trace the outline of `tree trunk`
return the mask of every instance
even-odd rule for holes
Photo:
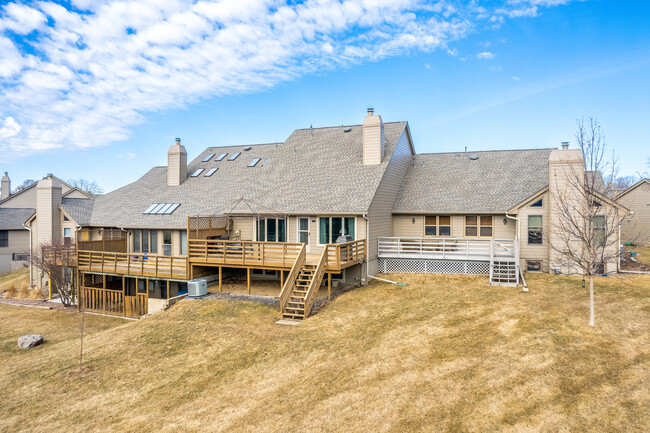
[[[589,326],[595,326],[595,322],[594,301],[594,276],[590,274],[589,279],[590,303],[590,311]]]

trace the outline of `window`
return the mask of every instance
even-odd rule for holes
[[[163,231],[163,255],[167,256],[171,256],[172,254],[172,232],[170,231]]]
[[[196,170],[191,174],[191,177],[198,177],[204,170],[204,168],[200,168]]]
[[[187,232],[188,231],[184,230],[180,232],[181,244],[181,249],[180,254],[183,255],[187,255]]]
[[[252,167],[256,166],[256,164],[262,159],[260,158],[256,158],[252,160],[248,165],[248,167]]]
[[[492,237],[493,233],[493,216],[465,216],[465,237]]]
[[[526,269],[527,271],[536,272],[541,272],[542,268],[542,261],[538,260],[527,260],[526,263]]]
[[[285,219],[269,218],[260,220],[258,228],[258,241],[277,242],[286,242],[286,223]]]
[[[528,215],[528,244],[543,244],[543,217],[540,215]]]
[[[425,216],[425,236],[451,236],[451,216]]]
[[[216,161],[220,161],[224,159],[228,154],[229,153],[223,153],[219,155],[215,160]]]
[[[29,254],[12,253],[12,261],[28,261],[29,259]]]
[[[544,200],[540,199],[539,200],[535,202],[532,205],[531,203],[531,207],[543,207],[543,201]]]
[[[0,230],[0,247],[8,247],[8,230]]]
[[[212,168],[203,176],[205,177],[209,177],[213,175],[218,169],[218,167],[214,168]]]
[[[335,243],[339,236],[344,235],[348,235],[352,237],[352,240],[355,240],[355,217],[319,217],[319,244],[323,245],[330,243]]]
[[[156,214],[161,215],[161,214],[168,215],[172,214],[180,205],[179,203],[155,203],[148,207],[142,214],[148,214],[152,215]]]
[[[593,216],[593,229],[594,233],[593,237],[594,247],[604,247],[606,242],[606,235],[605,230],[606,226],[605,221],[605,216],[599,215],[601,216]]]
[[[64,245],[68,246],[72,244],[71,231],[71,229],[69,228],[64,228]]]
[[[207,155],[204,159],[203,157],[202,162],[207,162],[213,157],[214,157],[215,154],[211,154]]]
[[[241,153],[242,152],[237,152],[233,154],[228,158],[228,161],[234,161]]]
[[[157,238],[158,234],[156,230],[133,230],[134,244],[133,251],[139,253],[146,253],[157,254],[158,250],[157,245],[158,240]]]
[[[64,221],[70,221],[68,217],[64,215],[63,218]]]

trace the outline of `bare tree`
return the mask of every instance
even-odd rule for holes
[[[103,190],[96,182],[81,178],[76,179],[71,179],[66,182],[74,187],[78,188],[88,193],[93,195],[102,194]]]
[[[52,291],[58,295],[63,305],[71,307],[74,295],[71,277],[70,268],[74,267],[76,254],[74,248],[66,245],[60,241],[53,241],[48,243],[42,244],[40,250],[34,250],[30,256],[30,264],[41,271],[48,276]]]
[[[594,300],[594,276],[604,273],[606,264],[617,262],[619,253],[619,228],[625,216],[620,207],[607,196],[605,185],[611,185],[616,178],[617,165],[614,157],[610,160],[606,159],[607,147],[600,125],[596,119],[590,118],[586,122],[582,119],[577,122],[576,140],[582,154],[582,160],[564,165],[564,173],[551,180],[552,198],[551,232],[547,237],[550,247],[555,254],[556,261],[571,273],[575,270],[589,280],[590,308],[589,326],[595,326]]]
[[[22,184],[15,188],[14,193],[14,194],[19,192],[23,190],[36,183],[36,181],[32,179],[26,179]]]

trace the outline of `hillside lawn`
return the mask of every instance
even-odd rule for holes
[[[135,432],[148,431],[299,432],[524,431],[605,431],[650,432],[650,275],[596,280],[596,328],[588,327],[588,295],[579,278],[528,274],[529,294],[513,287],[487,286],[485,277],[426,275],[392,275],[388,277],[408,284],[406,288],[377,282],[344,294],[298,327],[275,325],[280,313],[274,308],[250,302],[219,300],[184,300],[165,312],[137,321],[86,314],[85,370],[78,372],[80,314],[0,305],[0,431],[92,431]],[[44,334],[47,343],[30,350],[18,350],[16,337],[35,332]]]

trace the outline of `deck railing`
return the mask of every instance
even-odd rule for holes
[[[305,296],[304,313],[304,319],[308,318],[310,313],[313,306],[314,301],[319,290],[323,277],[326,270],[326,266],[328,254],[328,250],[323,250],[318,263],[315,269],[315,273],[312,277],[312,279]]]
[[[42,258],[45,263],[52,263],[64,266],[73,266],[76,262],[76,250],[74,246],[53,246],[42,246]]]
[[[365,238],[360,240],[352,241],[343,243],[331,244],[326,244],[327,258],[327,270],[339,271],[353,264],[357,264],[366,259],[367,255],[366,250],[366,242]]]
[[[469,260],[482,261],[503,260],[514,260],[516,255],[516,244],[514,239],[501,240],[493,239],[436,238],[384,237],[378,239],[378,254],[380,258],[416,258],[450,260]]]
[[[303,244],[299,243],[274,242],[217,240],[190,240],[188,242],[188,258],[193,263],[207,263],[240,266],[260,267],[291,268],[300,253]]]
[[[305,262],[306,258],[306,246],[303,244],[289,274],[286,279],[280,294],[280,311],[283,312],[288,300],[291,293],[292,293],[295,286],[296,279]]]
[[[79,270],[83,271],[118,274],[119,275],[142,276],[156,278],[183,279],[187,279],[189,274],[186,257],[178,256],[164,256],[141,253],[123,253],[88,251],[78,251],[78,264]]]
[[[88,311],[114,315],[123,315],[124,309],[124,298],[122,290],[114,290],[90,287],[83,287],[82,301],[83,309]]]

